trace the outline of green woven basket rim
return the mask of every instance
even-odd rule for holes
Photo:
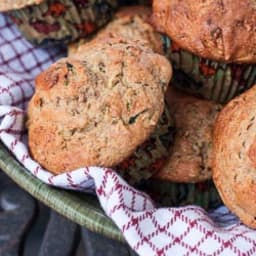
[[[1,142],[0,145],[0,168],[15,182],[22,188],[34,197],[57,212],[78,224],[92,231],[118,241],[124,242],[125,241],[121,233],[115,225],[104,213],[96,197],[85,193],[74,192],[56,188],[48,186],[30,174],[14,157],[4,146]]]

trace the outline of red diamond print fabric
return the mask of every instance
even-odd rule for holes
[[[194,255],[207,256],[220,255],[224,256],[241,255],[256,255],[256,232],[241,224],[224,206],[212,212],[205,212],[201,207],[190,206],[175,208],[157,208],[149,197],[145,194],[136,190],[130,186],[112,170],[97,167],[83,168],[67,173],[55,176],[40,167],[29,155],[27,144],[26,132],[24,127],[26,106],[34,91],[34,77],[57,59],[64,56],[64,50],[59,48],[51,49],[37,49],[24,39],[7,17],[0,15],[0,113],[1,117],[0,124],[0,139],[26,169],[44,183],[62,188],[83,191],[95,191],[102,207],[106,213],[116,224],[131,247],[140,255],[147,256],[184,255],[189,256]]]

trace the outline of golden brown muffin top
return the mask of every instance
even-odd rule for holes
[[[163,57],[154,53],[149,49],[135,43],[122,40],[117,40],[112,42],[89,45],[86,49],[86,58],[79,60],[68,58],[60,60],[38,76],[36,80],[36,91],[29,105],[28,114],[29,145],[32,156],[44,167],[54,173],[58,173],[86,166],[103,166],[108,167],[116,165],[133,153],[137,146],[144,142],[154,130],[163,111],[164,103],[164,93],[171,77],[171,68],[169,62]]]
[[[226,206],[232,211],[247,225],[252,228],[256,228],[256,143],[256,85],[233,100],[222,110],[217,120],[214,132],[213,168],[213,176],[215,184]]]
[[[177,44],[182,48],[204,58],[225,62],[250,63],[256,63],[256,0],[203,0],[198,1],[190,0],[155,0],[153,3],[153,22],[158,31],[165,33]]]

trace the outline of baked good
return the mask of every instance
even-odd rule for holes
[[[82,37],[87,37],[104,25],[110,20],[119,5],[117,0],[90,0],[86,1],[76,0],[42,0],[44,1],[36,0],[28,1],[10,1],[0,4],[0,11],[7,10],[8,6],[8,14],[26,38],[33,43],[42,46],[46,46],[56,44],[65,44],[76,40]]]
[[[153,4],[153,15],[152,22],[157,30],[165,34],[163,36],[165,47],[165,53],[171,60],[174,68],[178,70],[176,80],[179,88],[202,97],[222,103],[226,103],[234,97],[249,88],[256,83],[256,56],[255,52],[256,40],[255,25],[256,18],[255,5],[254,1],[249,0],[243,1],[234,1],[230,0],[222,1],[218,1],[208,0],[199,2],[190,0],[175,1],[159,1],[155,0]],[[189,77],[185,83],[181,83],[180,75]]]
[[[164,0],[160,1],[156,0],[153,3],[154,14],[153,15],[153,21],[157,29],[162,32],[167,34],[176,43],[182,48],[201,57],[222,62],[252,63],[256,63],[256,35],[255,31],[256,27],[256,5],[255,1],[249,0],[227,0],[223,1],[207,0],[202,1],[184,0]]]
[[[212,174],[212,137],[214,122],[221,107],[222,106],[213,102],[196,98],[178,91],[174,88],[170,87],[166,96],[168,104],[170,105],[171,114],[173,115],[176,131],[174,139],[174,143],[168,159],[164,167],[155,175],[158,179],[190,183],[200,182],[211,178]]]
[[[256,118],[256,85],[249,90],[233,100],[226,106],[222,110],[217,120],[214,131],[213,169],[213,179],[222,199],[227,207],[239,217],[243,223],[252,228],[256,228],[256,182],[255,184],[256,176]]]
[[[162,168],[166,161],[169,154],[167,153],[170,151],[173,144],[174,132],[175,131],[173,119],[170,113],[170,108],[168,104],[165,104],[164,111],[154,131],[146,141],[142,144],[138,146],[135,152],[126,159],[116,166],[114,168],[124,179],[130,183],[128,184],[137,185],[143,183],[150,178],[155,174]]]
[[[164,94],[171,77],[171,67],[169,63],[163,56],[154,53],[150,49],[139,44],[116,38],[113,42],[88,44],[86,50],[86,57],[82,60],[67,58],[60,60],[38,76],[36,80],[36,91],[29,105],[28,112],[28,136],[29,146],[32,157],[48,170],[56,174],[85,166],[103,166],[108,167],[115,166],[134,152],[138,145],[144,142],[154,130],[163,111],[164,103]]]
[[[149,20],[151,15],[151,8],[144,6],[132,6],[128,7],[125,7],[116,13],[112,21],[107,24],[104,28],[97,33],[93,40],[94,41],[104,40],[105,41],[114,37],[121,37],[129,40],[140,41],[147,45],[156,52],[162,54],[164,53],[163,44],[160,34],[155,31],[151,24],[149,24]],[[83,45],[89,41],[81,39],[80,41],[69,46],[69,56],[77,53],[78,56],[82,56],[83,52]]]

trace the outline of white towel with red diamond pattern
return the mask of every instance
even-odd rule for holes
[[[0,127],[0,139],[26,168],[30,172],[42,181],[53,186],[82,191],[95,190],[102,207],[108,216],[114,221],[121,231],[129,244],[139,255],[152,256],[185,255],[189,256],[194,255],[224,255],[228,256],[237,255],[256,255],[256,231],[250,229],[240,223],[226,208],[222,207],[211,213],[207,213],[199,207],[193,206],[174,208],[155,208],[154,204],[146,194],[137,191],[120,178],[113,170],[95,167],[83,168],[64,174],[55,176],[43,169],[34,161],[29,156],[24,125],[24,119],[27,102],[33,94],[34,77],[54,61],[62,56],[63,51],[59,49],[49,49],[45,50],[36,48],[26,41],[6,17],[0,14],[0,114],[1,118]]]

